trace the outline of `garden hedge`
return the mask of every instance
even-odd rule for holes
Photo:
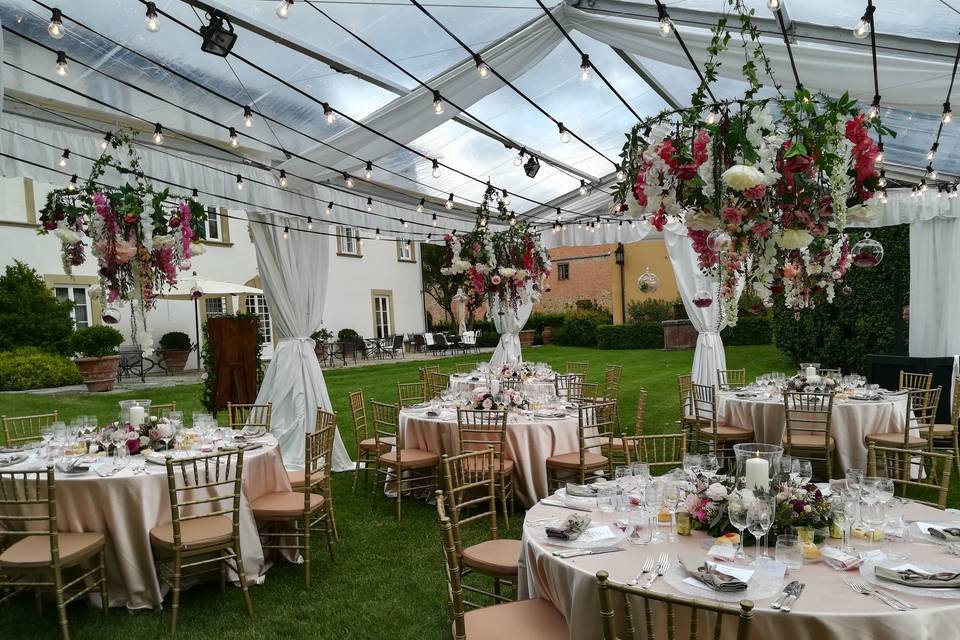
[[[34,347],[23,347],[10,351],[0,352],[0,391],[59,387],[67,385],[81,384],[83,381],[73,361],[57,354],[50,353]]]
[[[663,349],[663,334],[661,322],[648,321],[619,325],[601,325],[596,330],[597,341],[596,346],[602,349]],[[721,335],[725,346],[770,344],[772,335],[772,330],[769,318],[765,316],[747,316],[739,318],[737,327],[724,329]]]

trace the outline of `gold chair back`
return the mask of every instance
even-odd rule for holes
[[[399,414],[399,405],[372,401],[370,405],[375,438],[378,449],[383,446],[386,451],[396,443],[397,449],[397,459],[400,460],[400,452],[403,448],[402,434],[398,428]]]
[[[459,555],[463,552],[463,542],[461,532],[461,527],[477,522],[486,521],[489,529],[489,539],[496,539],[498,526],[497,517],[493,449],[471,451],[455,456],[442,456],[441,462],[444,487],[444,496],[452,526],[455,546]]]
[[[309,512],[309,494],[314,488],[319,486],[325,495],[329,494],[330,484],[333,442],[336,429],[336,414],[318,408],[316,414],[315,432],[305,434],[305,452],[304,479],[305,509]]]
[[[569,386],[573,383],[584,383],[584,376],[581,374],[558,374],[555,378],[555,387],[558,398],[565,401],[569,399]]]
[[[180,459],[166,458],[166,468],[173,528],[174,548],[182,549],[181,529],[184,522],[212,516],[225,516],[231,518],[234,539],[239,540],[239,523],[243,462],[243,449],[238,450]]]
[[[506,440],[507,410],[474,410],[458,409],[457,414],[459,440],[461,453],[486,450],[491,447],[496,463],[503,459],[504,444]]]
[[[398,402],[400,407],[405,407],[425,402],[426,396],[426,389],[429,383],[427,382],[419,382],[417,383],[397,383],[397,390]]]
[[[945,508],[948,500],[953,459],[951,455],[911,449],[877,447],[874,443],[870,443],[868,453],[868,474],[873,477],[883,477],[892,479],[898,496],[907,497],[908,489],[916,489],[916,494],[909,499],[931,506]],[[936,495],[936,500],[924,499]]]
[[[922,437],[931,438],[933,431],[942,388],[939,386],[932,389],[907,389],[909,396],[906,410],[905,421],[905,427],[903,433],[905,446],[909,445],[909,439],[911,435],[911,430],[916,429]]]
[[[718,388],[722,390],[737,388],[741,388],[746,386],[746,369],[716,369],[717,384]]]
[[[703,385],[695,383],[691,383],[691,401],[694,415],[698,423],[702,425],[708,425],[708,430],[713,436],[717,435],[716,405],[715,398],[715,387],[708,385]]]
[[[617,399],[619,393],[622,377],[623,369],[623,365],[606,365],[604,372],[604,378],[602,386],[602,397],[608,400],[613,400]]]
[[[687,421],[695,419],[695,411],[692,399],[692,376],[687,374],[677,376],[679,396],[679,400],[681,424]]]
[[[160,417],[164,417],[164,414],[160,412],[172,412],[176,411],[176,402],[171,402],[169,403],[151,404],[151,412]]]
[[[448,603],[448,618],[453,624],[453,640],[466,640],[465,613],[459,556],[454,536],[452,523],[450,518],[446,516],[443,493],[439,490],[437,494],[436,507],[438,516],[437,521],[444,561],[445,577],[447,585]]]
[[[428,381],[427,389],[429,390],[428,397],[437,397],[450,386],[450,375],[431,371],[427,373]]]
[[[665,434],[629,436],[623,438],[627,465],[637,462],[649,464],[651,473],[655,470],[661,470],[657,475],[677,466],[682,466],[684,457],[687,451],[686,435],[678,432]]]
[[[733,618],[736,624],[736,640],[748,640],[754,605],[752,601],[740,600],[738,608],[685,596],[669,595],[610,581],[607,571],[598,571],[596,575],[599,599],[599,614],[604,640],[635,640],[643,636],[646,640],[656,640],[666,638],[673,640],[679,636],[677,628],[677,610],[683,611],[683,616],[688,622],[688,640],[697,640],[709,638],[733,637],[723,633],[724,622]],[[698,624],[703,613],[714,618],[713,628],[699,629]],[[665,627],[660,628],[655,625],[655,611],[665,610]],[[635,622],[633,612],[638,600],[642,604],[643,618]],[[618,623],[619,614],[614,605],[614,599],[619,595],[624,623]],[[628,636],[620,636],[618,629],[627,629]]]
[[[785,433],[786,453],[790,452],[795,444],[801,448],[821,447],[827,449],[831,432],[832,411],[834,396],[830,393],[785,392],[783,396],[785,415]]]
[[[571,374],[576,374],[581,376],[585,379],[587,378],[589,370],[589,362],[584,361],[582,362],[566,362],[565,365],[564,373],[568,375]]]
[[[509,379],[503,379],[500,383],[501,389],[503,390],[522,391],[523,387],[523,381],[519,379],[507,378]]]
[[[911,373],[901,370],[899,374],[899,390],[923,389],[928,390],[932,388],[933,377],[933,373]]]
[[[593,402],[599,399],[599,387],[598,383],[592,383],[577,381],[573,381],[568,384],[567,389],[567,401],[575,403]]]
[[[369,435],[368,430],[368,422],[366,413],[364,396],[362,390],[348,393],[348,398],[355,431],[355,438],[358,448],[361,441],[368,439]]]
[[[429,366],[419,367],[418,370],[420,383],[424,385],[428,383],[428,372],[440,372],[440,365],[429,365]]]
[[[635,424],[635,430],[634,435],[638,436],[643,435],[644,431],[645,418],[648,393],[645,388],[641,388],[639,391]]]
[[[3,440],[0,444],[8,446],[17,446],[28,443],[41,440],[41,429],[51,425],[59,420],[59,412],[55,411],[51,413],[14,417],[2,416]]]
[[[612,448],[612,442],[616,408],[616,402],[601,402],[592,404],[584,404],[578,407],[578,434],[579,460],[581,468],[586,465],[585,456],[593,448],[601,449]]]
[[[272,409],[272,401],[265,404],[238,404],[228,403],[228,419],[230,428],[241,429],[248,426],[262,427],[269,432],[271,427]]]
[[[60,562],[57,514],[56,485],[53,465],[49,463],[45,469],[32,471],[0,471],[0,530],[4,535],[0,537],[0,551],[19,540],[35,537],[43,537],[47,539],[53,564],[51,568],[58,567]]]
[[[455,365],[455,369],[457,373],[466,374],[472,373],[476,368],[476,364],[470,363],[460,363]]]
[[[820,368],[817,372],[820,377],[825,377],[830,378],[836,381],[842,376],[842,372],[840,368]]]

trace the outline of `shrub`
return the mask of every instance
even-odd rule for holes
[[[658,349],[663,348],[663,331],[659,321],[644,322],[618,325],[605,324],[597,327],[596,334],[597,346],[601,349]]]
[[[124,341],[123,335],[117,330],[111,327],[103,326],[94,326],[76,330],[70,338],[70,347],[71,351],[78,354],[82,357],[98,357],[114,355],[118,346]]]
[[[68,340],[73,330],[73,322],[70,316],[72,302],[58,300],[37,272],[18,260],[12,265],[7,266],[4,274],[0,276],[0,351],[9,351],[21,346],[33,346],[47,351],[68,354]]]
[[[179,332],[175,331],[164,334],[159,341],[160,348],[166,350],[172,350],[187,351],[192,348],[192,344],[187,334],[183,332]]]
[[[359,333],[352,329],[348,328],[344,328],[339,331],[337,335],[339,340],[341,341],[359,337]]]
[[[608,311],[594,310],[579,310],[569,312],[565,315],[563,325],[554,332],[554,341],[558,344],[566,346],[582,346],[593,347],[597,345],[597,338],[596,334],[598,326],[611,323],[612,319]]]
[[[674,302],[655,299],[648,299],[641,301],[631,301],[628,306],[627,311],[627,315],[628,321],[632,323],[649,322],[658,322],[674,319]]]
[[[773,330],[770,315],[756,316],[744,315],[742,310],[736,326],[723,329],[721,336],[725,346],[770,344],[773,339]]]
[[[317,342],[327,342],[332,338],[334,334],[330,330],[325,328],[321,328],[313,333],[311,336],[312,339]]]
[[[0,352],[0,390],[23,390],[39,388],[49,388],[82,383],[82,379],[75,364],[64,356],[47,352],[34,347],[22,347],[12,351]]]
[[[538,334],[542,333],[544,327],[550,326],[556,329],[563,325],[565,314],[561,312],[536,312],[531,315],[524,328],[535,330]]]

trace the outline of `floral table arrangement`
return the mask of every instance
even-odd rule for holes
[[[98,433],[99,447],[110,455],[114,455],[118,447],[125,446],[131,455],[137,455],[149,449],[156,450],[165,450],[176,433],[176,426],[167,418],[159,418],[155,416],[151,416],[140,425],[117,421],[109,424]]]
[[[493,394],[488,391],[484,390],[478,392],[472,397],[470,405],[472,409],[479,410],[507,409],[508,410],[525,410],[529,408],[529,400],[523,392],[511,389],[503,389],[499,394]]]
[[[822,391],[833,391],[837,386],[837,381],[830,377],[817,375],[811,376],[799,374],[786,380],[785,386],[785,390],[789,391],[810,393]]]

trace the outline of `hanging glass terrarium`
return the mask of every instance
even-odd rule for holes
[[[713,303],[713,298],[709,291],[705,288],[699,288],[692,298],[692,303],[699,308],[705,308],[711,306]]]
[[[711,251],[718,253],[727,250],[731,243],[731,236],[725,231],[721,229],[715,229],[711,231],[706,240],[707,248]]]
[[[872,239],[870,232],[866,232],[861,240],[854,245],[851,252],[853,260],[853,265],[862,268],[871,268],[876,266],[882,261],[884,254],[883,246],[876,240]]]
[[[660,282],[658,276],[650,271],[647,267],[644,273],[638,278],[637,285],[641,293],[647,294],[651,294],[657,291],[660,287]]]

